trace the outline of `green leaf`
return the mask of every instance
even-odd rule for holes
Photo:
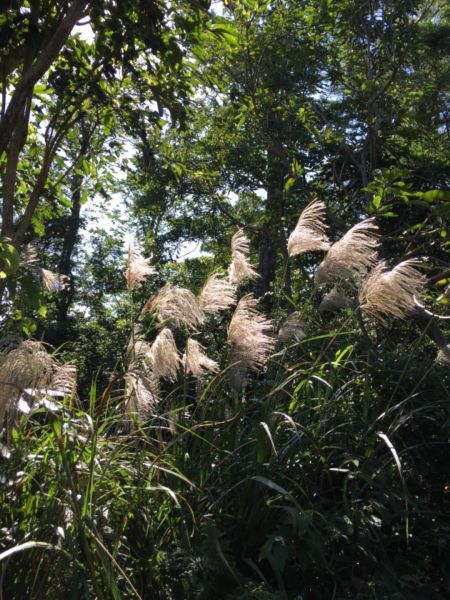
[[[4,240],[0,240],[0,264],[2,264],[2,268],[0,278],[4,278],[8,276],[12,275],[16,272],[19,267],[20,263],[20,256],[18,252],[14,246],[8,240],[2,239]]]
[[[289,177],[284,186],[284,191],[289,191],[295,183],[297,178]]]
[[[381,197],[382,196],[378,195],[374,197],[372,201],[373,206],[377,209],[380,207],[381,203]]]
[[[425,200],[429,202],[450,202],[450,190],[440,190],[434,189],[436,190],[430,190],[421,194],[421,197]]]

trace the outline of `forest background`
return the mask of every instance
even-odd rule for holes
[[[446,1],[391,0],[209,1],[97,0],[6,0],[0,13],[1,342],[0,373],[1,460],[0,597],[7,598],[261,598],[366,598],[445,599],[450,594],[448,429],[449,419],[448,345],[450,168],[450,11]],[[376,237],[378,257],[391,267],[407,260],[419,293],[386,313],[365,312],[360,290],[365,270],[338,276],[340,304],[323,304],[335,282],[314,277],[326,251],[291,252],[287,243],[303,210],[313,202],[332,245],[363,220]],[[160,290],[177,289],[194,303],[211,273],[232,285],[233,303],[195,318],[162,313]],[[155,376],[155,352],[160,342],[174,353],[172,366]],[[151,351],[152,372],[142,375],[138,343]],[[236,336],[236,312],[245,305],[247,320]],[[208,354],[189,367],[187,347]],[[236,255],[250,269],[236,281]],[[357,263],[360,249],[356,246],[346,260]]]

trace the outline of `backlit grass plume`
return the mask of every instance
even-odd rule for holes
[[[67,396],[71,397],[75,396],[77,387],[77,367],[72,363],[66,363],[57,367],[53,375],[50,385],[51,389],[62,393]]]
[[[278,337],[280,341],[284,342],[288,342],[292,340],[299,341],[306,337],[305,329],[305,325],[300,319],[300,315],[298,311],[295,311],[290,314],[282,324],[278,332]]]
[[[436,361],[440,364],[450,366],[450,345],[445,345],[440,348],[436,357]]]
[[[155,269],[151,264],[151,258],[144,258],[141,252],[134,244],[129,244],[127,266],[125,273],[126,284],[129,292],[139,287],[148,276],[155,273]]]
[[[40,263],[36,247],[33,243],[27,243],[22,250],[21,255],[20,266],[36,275],[40,274],[39,273],[40,267]]]
[[[216,273],[210,275],[200,294],[200,303],[205,313],[216,314],[227,309],[231,306],[236,303],[236,287],[226,279],[223,278]]]
[[[190,373],[197,379],[201,380],[205,378],[209,371],[213,373],[219,371],[219,366],[217,362],[209,358],[204,352],[204,348],[200,343],[190,337],[187,341],[185,353],[183,357],[183,362],[186,373]]]
[[[240,229],[233,235],[231,243],[232,262],[229,268],[229,280],[231,284],[238,285],[243,281],[250,279],[255,279],[259,276],[253,265],[248,261],[249,249],[249,241],[243,230]]]
[[[65,287],[68,283],[68,276],[56,273],[47,269],[41,268],[40,271],[41,280],[43,289],[48,292],[60,290]]]
[[[275,345],[275,340],[269,334],[272,330],[273,326],[271,321],[265,318],[257,309],[258,301],[254,298],[252,294],[248,294],[240,300],[232,317],[228,330],[228,343],[230,347],[229,359],[232,364],[236,364],[236,367],[241,370],[247,370],[258,371],[267,361],[269,356],[273,350]]]
[[[295,256],[306,252],[323,250],[326,251],[330,248],[330,243],[326,234],[327,226],[325,222],[326,207],[322,201],[314,200],[302,211],[294,231],[290,234],[288,242],[288,250],[289,256]]]
[[[36,247],[33,243],[29,243],[22,249],[21,256],[20,266],[30,272],[37,278],[39,278],[43,289],[49,292],[60,290],[67,286],[69,278],[65,275],[59,274],[47,269],[41,267]]]
[[[418,259],[409,259],[398,264],[393,269],[389,269],[386,261],[380,262],[364,281],[359,293],[359,301],[361,310],[375,318],[382,321],[386,315],[402,319],[406,316],[407,312],[414,307],[415,302],[414,297],[419,297],[423,291],[426,279],[417,269]]]
[[[57,366],[56,362],[40,342],[26,340],[5,348],[0,357],[0,428],[2,427],[5,415],[9,410],[14,408],[17,401],[25,388],[46,388],[52,379],[53,373]]]
[[[153,379],[140,372],[130,371],[125,376],[126,385],[127,389],[124,410],[125,414],[129,417],[134,416],[140,421],[154,414],[159,402],[159,398],[157,394],[157,387]]]
[[[355,301],[347,296],[336,286],[324,296],[318,308],[318,312],[334,312],[346,308],[350,308],[355,306]]]
[[[142,311],[142,315],[149,311],[156,311],[159,320],[163,322],[166,321],[176,326],[180,326],[185,325],[191,328],[195,328],[203,322],[204,318],[204,313],[199,301],[192,292],[184,288],[175,287],[168,283],[164,287],[147,302]]]
[[[131,355],[131,348],[134,348],[133,356],[134,360],[138,361],[149,362],[150,358],[152,345],[145,340],[137,338],[134,342],[134,347],[130,345],[129,346],[128,350]]]
[[[357,276],[364,276],[378,261],[377,250],[379,242],[378,228],[372,217],[359,223],[354,226],[338,241],[332,245],[324,259],[317,269],[315,276],[315,282],[318,284],[351,278]]]
[[[172,332],[169,328],[163,328],[154,341],[149,352],[144,359],[148,364],[153,376],[157,379],[163,378],[173,382],[177,379],[177,374],[180,364],[180,359]]]

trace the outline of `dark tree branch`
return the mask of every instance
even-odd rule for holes
[[[74,25],[81,19],[90,0],[73,0],[70,7],[46,46],[38,57],[23,74],[15,89],[7,108],[0,120],[0,154],[5,151],[10,142],[12,134],[34,86],[50,67],[57,57],[62,48],[66,42]]]

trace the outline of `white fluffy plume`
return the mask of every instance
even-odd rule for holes
[[[29,243],[25,245],[21,253],[21,257],[20,266],[28,270],[38,276],[40,269],[40,263],[36,247],[33,243]]]
[[[216,273],[210,275],[200,294],[200,303],[205,313],[216,314],[227,309],[231,306],[236,303],[236,287],[231,283]]]
[[[269,334],[273,328],[272,322],[264,317],[257,309],[258,302],[250,293],[240,300],[232,317],[228,331],[228,343],[230,347],[230,354],[229,359],[231,363],[236,363],[237,368],[258,371],[267,361],[269,356],[273,350],[276,341]]]
[[[202,323],[204,319],[204,313],[199,301],[193,293],[186,289],[175,287],[168,283],[156,294],[147,302],[143,309],[142,314],[150,311],[155,310],[160,321],[166,321],[176,326],[180,326],[185,325],[189,327],[194,328]]]
[[[43,290],[50,292],[60,290],[68,285],[68,277],[65,275],[59,274],[43,268],[41,268],[40,272]]]
[[[209,358],[204,352],[204,348],[200,343],[193,339],[189,338],[186,345],[186,351],[183,357],[183,361],[186,373],[191,373],[196,378],[200,380],[204,379],[208,372],[216,372],[219,370],[219,366],[217,362]]]
[[[290,257],[311,251],[318,251],[322,250],[327,251],[330,247],[330,243],[326,234],[327,226],[325,222],[326,206],[322,201],[314,200],[302,211],[294,231],[290,234],[288,242],[288,252]]]
[[[249,250],[249,241],[242,229],[239,229],[233,236],[231,243],[232,262],[229,268],[229,279],[230,283],[237,286],[243,281],[250,279],[255,279],[259,276],[254,266],[250,264],[248,260]]]
[[[324,259],[317,269],[315,276],[315,280],[317,284],[363,276],[376,264],[378,259],[377,250],[379,242],[378,228],[372,217],[359,223],[354,226],[338,241],[332,245]]]
[[[159,401],[157,393],[157,388],[154,384],[153,380],[142,373],[133,371],[129,371],[125,376],[125,380],[127,385],[125,405],[124,410],[126,415],[130,418],[134,417],[138,420],[142,420],[154,414]]]
[[[157,379],[163,378],[173,382],[177,379],[177,374],[180,364],[180,359],[172,332],[167,328],[163,328],[154,341],[149,351],[143,359],[148,365],[154,377]]]
[[[77,369],[74,363],[64,363],[66,364],[59,365],[54,372],[50,386],[52,390],[58,391],[70,397],[75,397],[77,385]]]
[[[416,268],[419,263],[418,259],[409,259],[398,264],[393,269],[389,269],[385,261],[380,262],[364,281],[359,293],[359,301],[361,310],[377,319],[383,321],[386,315],[403,319],[408,311],[414,307],[415,302],[414,297],[419,297],[423,291],[426,279]]]
[[[127,268],[125,272],[125,277],[128,291],[131,291],[139,287],[148,276],[155,273],[155,269],[151,264],[151,258],[144,258],[140,250],[133,244],[129,245],[128,253]]]
[[[41,283],[44,290],[49,292],[61,290],[68,285],[69,279],[66,275],[59,274],[47,269],[41,268],[36,246],[32,243],[28,243],[23,249],[21,253],[21,260],[20,264],[22,268],[26,269],[36,277],[40,278]]]
[[[436,360],[439,364],[450,366],[450,345],[445,345],[440,348],[437,355]]]
[[[346,308],[350,308],[355,306],[355,301],[347,296],[336,286],[334,286],[333,289],[324,296],[318,308],[318,312],[334,312]]]
[[[25,388],[46,388],[52,380],[54,370],[57,368],[57,363],[40,342],[28,340],[11,344],[0,355],[0,429],[1,429],[5,415],[9,410],[14,408],[17,401]]]
[[[295,311],[290,314],[282,324],[278,332],[278,337],[280,341],[284,342],[288,342],[292,340],[299,341],[306,337],[305,329],[305,325],[300,319],[300,315],[298,311]]]

